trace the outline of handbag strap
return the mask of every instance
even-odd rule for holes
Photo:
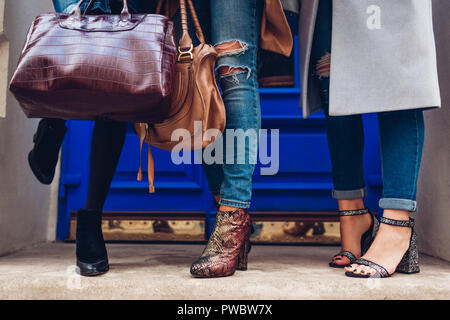
[[[123,7],[122,11],[120,15],[121,19],[121,22],[127,22],[131,20],[131,16],[128,5],[128,0],[122,0],[123,6]],[[82,13],[80,8],[81,6],[86,0],[80,0],[77,4],[73,9],[69,15],[74,19],[79,21],[81,18]],[[92,6],[94,2],[94,0],[90,0],[86,8],[83,13],[83,15],[86,15],[89,10]]]
[[[178,54],[178,61],[181,61],[184,56],[189,56],[191,61],[193,58],[193,44],[192,39],[189,33],[187,12],[186,5],[186,0],[179,0],[180,13],[181,19],[182,34],[179,41]],[[198,16],[193,3],[192,0],[187,0],[194,26],[196,35],[199,41],[204,44],[205,40],[204,34],[199,21]],[[166,5],[165,9],[168,13],[168,8],[169,0],[158,0],[156,8],[156,13],[160,14],[164,4]]]
[[[200,43],[205,43],[205,39],[204,36],[199,19],[198,18],[197,13],[193,4],[192,0],[187,0],[190,10],[191,14],[195,29],[196,35]]]
[[[181,21],[182,31],[182,35],[180,41],[180,47],[181,51],[189,49],[192,45],[192,40],[189,34],[188,25],[187,13],[186,6],[186,0],[179,0],[180,4]],[[187,0],[190,10],[196,33],[198,39],[201,43],[205,43],[203,32],[199,22],[198,17],[193,4],[191,0]]]
[[[158,1],[155,12],[157,14],[161,14],[163,4],[165,3],[165,8],[166,16],[169,11],[169,2],[164,0],[158,0]]]
[[[193,45],[192,40],[189,34],[188,25],[186,5],[185,0],[179,0],[180,2],[181,24],[183,33],[179,43],[178,52],[178,61],[183,61],[188,55],[190,62],[193,58]],[[150,134],[150,128],[148,123],[139,123],[138,130],[139,130],[138,135],[140,139],[140,153],[139,168],[137,176],[138,181],[143,181],[142,158],[143,146],[145,141]],[[155,174],[154,161],[151,150],[150,142],[148,148],[147,176],[149,185],[149,193],[155,193],[154,180]],[[196,36],[201,43],[205,43],[204,35],[193,4],[191,0],[187,0],[196,32]],[[162,8],[165,1],[166,7],[165,9],[168,13],[168,0],[158,0],[155,13],[160,14]]]

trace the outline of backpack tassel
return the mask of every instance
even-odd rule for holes
[[[145,136],[143,139],[141,136],[140,141],[140,156],[139,169],[137,175],[137,181],[141,181],[143,180],[142,163],[142,156],[143,142],[144,144]]]
[[[150,145],[148,145],[148,171],[149,193],[155,193],[154,180],[154,160],[152,154]],[[149,125],[145,124],[146,135],[141,135],[140,142],[140,158],[139,169],[137,175],[137,181],[142,181],[143,179],[142,162],[142,157],[143,145],[147,136],[148,132],[148,126]]]
[[[148,145],[148,175],[149,189],[149,193],[155,193],[154,180],[154,160],[152,154],[150,145]]]

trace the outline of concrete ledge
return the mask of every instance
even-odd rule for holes
[[[421,256],[421,273],[414,275],[397,274],[391,278],[371,280],[346,278],[341,270],[328,268],[328,259],[338,251],[338,247],[278,246],[254,246],[250,254],[249,271],[238,272],[232,277],[216,279],[194,279],[189,274],[190,263],[204,250],[202,245],[152,244],[108,244],[111,267],[110,272],[104,276],[93,278],[80,277],[74,271],[74,257],[75,249],[73,244],[53,243],[31,248],[0,258],[0,300],[7,299],[448,299],[450,295],[450,264],[427,256]]]

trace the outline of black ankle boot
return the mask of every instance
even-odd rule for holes
[[[33,138],[34,146],[28,155],[28,159],[31,170],[39,181],[44,184],[50,184],[53,180],[56,166],[58,161],[59,151],[67,129],[64,124],[66,120],[56,119],[42,119],[39,123],[37,131]]]
[[[78,210],[77,217],[76,246],[77,265],[79,268],[79,273],[84,276],[94,276],[106,273],[109,269],[107,252],[101,228],[102,215],[102,211],[86,210]]]

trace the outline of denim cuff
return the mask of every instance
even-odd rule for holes
[[[243,202],[231,200],[223,199],[221,199],[219,203],[221,205],[233,207],[246,209],[250,207],[250,203],[248,202]]]
[[[417,211],[417,201],[405,199],[391,198],[381,198],[379,202],[379,207],[383,209],[402,210],[413,212]]]
[[[367,196],[367,188],[365,187],[363,188],[351,190],[332,190],[332,196],[334,199],[341,200],[351,200],[356,199],[363,198]]]

